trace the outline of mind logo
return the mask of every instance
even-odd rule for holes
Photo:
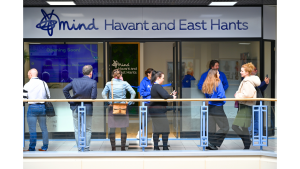
[[[41,28],[39,29],[45,30],[47,31],[49,36],[52,36],[53,34],[53,30],[55,26],[57,23],[57,21],[56,20],[52,20],[52,16],[54,15],[55,16],[59,19],[57,15],[53,13],[54,11],[53,9],[52,12],[48,14],[42,9],[41,10],[41,11],[44,17],[42,18],[41,22],[36,25],[36,28]]]
[[[51,36],[53,35],[53,31],[57,23],[59,24],[59,30],[67,28],[69,30],[81,30],[81,28],[84,28],[84,30],[96,30],[100,29],[95,27],[95,21],[93,17],[92,22],[87,26],[83,23],[79,23],[76,28],[75,23],[72,24],[70,28],[69,23],[68,21],[60,21],[60,19],[54,12],[54,10],[52,10],[52,12],[48,14],[44,11],[46,10],[41,9],[42,15],[43,13],[43,17],[40,22],[40,23],[37,24],[36,27],[37,28],[47,31],[49,36]],[[73,22],[75,22],[75,19],[73,19]],[[53,17],[54,16],[56,17]],[[55,20],[56,19],[58,20]]]

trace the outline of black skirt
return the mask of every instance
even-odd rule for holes
[[[169,124],[166,114],[167,110],[166,107],[162,106],[150,106],[149,108],[149,112],[152,120],[153,128],[153,133],[170,133]]]

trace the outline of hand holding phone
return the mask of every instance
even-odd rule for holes
[[[170,95],[176,95],[177,92],[175,90],[171,92]]]

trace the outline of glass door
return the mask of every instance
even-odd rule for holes
[[[172,92],[173,90],[177,91],[177,98],[181,98],[181,76],[182,68],[180,60],[180,42],[177,42],[173,43],[173,73]],[[180,136],[180,118],[181,106],[181,102],[173,102],[173,108],[172,110],[173,118],[172,122],[173,126],[173,133],[176,138],[179,138]]]

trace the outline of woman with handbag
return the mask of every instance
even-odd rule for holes
[[[256,101],[239,101],[239,109],[236,117],[233,123],[232,128],[238,135],[242,140],[244,145],[244,149],[249,149],[251,144],[251,142],[248,129],[251,123],[252,113],[252,106],[255,105]],[[242,98],[256,98],[257,92],[255,88],[261,84],[259,77],[252,75],[251,74],[254,69],[255,66],[250,62],[243,65],[242,64],[240,75],[244,78],[240,84],[238,90],[235,94],[234,96],[239,99]]]
[[[210,101],[208,102],[209,120],[209,126],[208,145],[207,149],[214,150],[218,150],[217,146],[218,147],[220,147],[224,140],[229,130],[229,126],[227,117],[224,111],[223,106],[226,102],[227,101]],[[217,98],[219,99],[226,98],[225,93],[223,86],[219,77],[220,77],[219,71],[215,69],[210,69],[202,87],[202,92],[205,94],[206,98]],[[216,132],[216,125],[217,123],[220,129]]]
[[[153,125],[153,132],[154,150],[159,150],[158,143],[159,134],[162,134],[163,146],[163,150],[169,150],[167,144],[168,140],[168,136],[170,132],[169,125],[169,123],[166,115],[167,109],[166,107],[168,103],[166,102],[150,102],[149,108],[150,106],[150,108],[149,112],[151,116]],[[176,99],[176,92],[171,93],[174,95],[170,95],[161,85],[163,84],[164,80],[164,76],[163,72],[153,70],[152,73],[151,84],[152,82],[151,95],[151,99],[169,99],[171,98]]]
[[[125,147],[127,136],[126,128],[129,126],[129,115],[127,107],[127,105],[131,105],[135,102],[130,102],[126,103],[125,101],[123,102],[109,102],[108,124],[109,129],[110,127],[109,136],[110,140],[112,149],[112,151],[116,151],[115,140],[115,132],[116,128],[121,128],[121,150],[125,152]],[[126,91],[130,92],[131,96],[130,99],[134,99],[136,94],[134,90],[128,82],[122,80],[122,74],[120,70],[121,69],[117,69],[113,70],[112,75],[113,79],[109,82],[107,82],[104,89],[102,93],[102,97],[107,100],[107,94],[109,95],[109,99],[126,99]]]

